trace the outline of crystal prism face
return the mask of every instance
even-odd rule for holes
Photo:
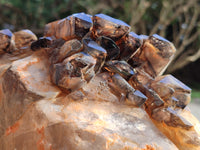
[[[165,103],[162,98],[161,98],[157,92],[152,89],[148,87],[149,83],[154,80],[154,79],[145,72],[142,70],[136,68],[135,70],[135,74],[128,80],[128,82],[131,86],[140,91],[148,98],[146,102],[145,103],[146,111],[151,115],[153,110],[157,108],[162,107],[166,104]]]
[[[65,40],[67,40],[75,38],[83,38],[86,33],[88,33],[92,25],[92,20],[90,15],[83,13],[78,13],[73,15],[72,15],[60,20],[50,23],[45,26],[45,31],[44,35],[47,36],[52,36],[58,39],[61,38]]]
[[[57,63],[61,63],[64,59],[71,56],[76,53],[80,52],[82,49],[82,45],[80,41],[76,39],[71,40],[67,41],[59,48],[57,49],[54,49],[51,55],[51,63],[53,64]]]
[[[53,67],[53,74],[52,79],[53,83],[62,88],[67,90],[72,91],[78,89],[91,80],[94,75],[95,75],[94,71],[94,67],[96,63],[96,60],[91,56],[85,53],[81,52],[76,54],[75,54],[65,59],[62,63],[54,64]]]
[[[177,91],[184,91],[189,93],[191,92],[191,88],[190,88],[179,80],[174,77],[175,76],[169,75],[164,75],[166,76],[161,76],[156,78],[155,81],[159,81],[161,83],[165,84],[166,86],[170,86],[176,90]]]
[[[176,50],[172,43],[157,35],[152,35],[154,36],[150,36],[148,39],[144,40],[144,42],[142,46],[135,56],[132,59],[133,63],[134,62],[140,61],[138,63],[142,65],[142,67],[150,76],[155,77],[161,75],[165,70],[168,65],[171,61]]]
[[[120,20],[112,18],[112,17],[102,14],[97,14],[95,15],[94,15],[92,19],[93,19],[93,26],[92,30],[93,34],[94,37],[105,36],[110,38],[114,40],[114,41],[119,40],[119,39],[130,31],[130,26],[124,22]]]
[[[3,29],[5,30],[0,30],[0,53],[8,52],[12,52],[12,47],[14,46],[13,39],[14,37],[12,33],[9,29]]]
[[[141,106],[147,99],[147,97],[139,91],[134,89],[125,79],[118,74],[114,74],[112,77],[112,78],[109,85],[113,89],[114,93],[116,93],[118,96],[120,93],[120,99],[121,101],[125,101],[126,103],[131,104],[135,106]]]
[[[126,62],[124,61],[120,61],[112,60],[114,61],[110,61],[106,62],[105,69],[109,71],[110,72],[117,73],[127,80],[132,76],[135,74],[135,70]]]
[[[150,88],[151,88],[157,92],[160,96],[161,98],[165,100],[167,104],[173,106],[183,108],[190,102],[191,90],[190,88],[177,79],[171,75],[167,75],[163,76],[160,76],[156,78],[150,84]]]
[[[118,41],[117,42],[118,46],[119,46],[121,51],[120,55],[120,59],[128,61],[130,58],[134,56],[138,49],[142,44],[142,41],[138,35],[133,32],[130,32],[130,33]]]
[[[103,36],[99,37],[96,39],[96,41],[97,43],[104,48],[107,52],[107,54],[106,61],[114,59],[118,57],[120,53],[120,49],[119,48],[113,40],[107,37]]]
[[[180,114],[180,109],[175,109],[174,111],[174,109],[170,107],[165,107],[167,108],[160,108],[154,109],[152,114],[152,118],[160,122],[163,122],[168,125],[174,127],[178,127],[183,128],[187,130],[191,129],[194,126],[182,116]]]
[[[105,60],[107,56],[107,52],[104,48],[100,46],[94,41],[90,39],[83,39],[83,43],[84,51],[89,54],[96,59],[95,71],[95,73],[99,72],[102,67],[104,64]]]

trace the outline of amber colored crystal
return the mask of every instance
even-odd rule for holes
[[[96,59],[96,64],[94,69],[96,74],[98,72],[99,72],[102,67],[104,64],[107,54],[106,50],[102,47],[100,46],[94,41],[90,39],[83,39],[83,43],[84,51],[89,54]]]
[[[132,76],[135,74],[135,70],[126,62],[124,61],[120,61],[112,60],[114,61],[110,61],[106,62],[105,69],[109,71],[110,72],[115,72],[119,74],[121,75],[119,76],[121,76],[127,80]]]
[[[53,83],[62,88],[70,91],[78,89],[91,80],[91,78],[95,75],[94,71],[94,67],[96,63],[96,60],[91,56],[83,52],[81,52],[76,54],[75,54],[65,59],[62,63],[58,63],[53,65],[53,74],[52,79]]]
[[[115,41],[119,39],[123,36],[127,34],[130,30],[130,26],[124,22],[120,20],[112,18],[112,17],[102,14],[97,14],[92,17],[93,22],[93,27],[92,29],[93,35],[95,38],[101,36],[105,36],[110,38],[114,40]]]
[[[154,89],[160,96],[162,98],[170,105],[183,108],[190,102],[191,93],[191,89],[183,83],[171,75],[163,75],[165,76],[160,76],[156,78],[150,84],[150,88]]]
[[[45,31],[44,36],[52,36],[56,38],[61,38],[65,40],[68,40],[74,38],[80,38],[84,37],[85,34],[88,33],[92,25],[92,20],[90,15],[83,13],[77,13],[60,20],[50,23],[45,26]]]
[[[51,56],[51,63],[53,64],[57,63],[61,63],[64,59],[76,53],[81,51],[82,49],[82,45],[79,40],[75,39],[71,39],[73,40],[66,41],[62,46],[57,48],[58,49],[54,48],[53,48]]]
[[[152,35],[147,39],[143,41],[143,44],[137,54],[133,56],[132,61],[133,62],[139,63],[145,71],[146,72],[151,76],[154,77],[161,75],[165,70],[168,65],[171,61],[176,50],[173,44],[165,39],[157,35]]]
[[[97,38],[96,41],[97,43],[107,51],[107,55],[106,60],[109,61],[107,60],[117,59],[115,58],[119,57],[120,51],[120,49],[113,40],[109,38],[104,36],[101,36]]]
[[[117,40],[117,45],[119,45],[121,51],[120,55],[120,59],[128,61],[130,59],[135,55],[138,49],[142,44],[142,39],[140,39],[140,37],[136,34],[133,32],[131,32],[125,36],[118,41]]]

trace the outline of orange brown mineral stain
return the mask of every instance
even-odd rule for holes
[[[146,145],[146,147],[140,150],[157,150],[154,148],[150,145]]]
[[[107,137],[106,144],[106,149],[110,149],[117,141],[117,140],[121,140],[120,136],[117,134],[115,133],[111,135],[111,138]]]
[[[11,133],[15,133],[19,128],[20,124],[21,123],[17,122],[15,124],[7,128],[5,134],[7,136],[11,134]]]
[[[39,129],[38,127],[37,131],[39,135],[40,133],[41,137],[37,142],[37,149],[40,150],[45,150],[45,148],[44,143],[45,145],[44,137],[45,139],[44,130],[44,125],[43,127]]]

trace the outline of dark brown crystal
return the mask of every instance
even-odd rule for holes
[[[114,41],[118,40],[128,33],[130,30],[130,26],[124,22],[120,20],[112,18],[112,17],[102,14],[97,14],[95,15],[94,15],[92,19],[93,19],[93,26],[92,31],[94,38],[101,36],[105,36],[110,38],[114,40]]]

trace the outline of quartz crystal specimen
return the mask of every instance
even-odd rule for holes
[[[93,16],[83,13],[77,13],[60,20],[49,23],[45,26],[44,36],[38,39],[30,30],[23,30],[13,33],[9,29],[0,30],[0,133],[0,149],[5,150],[21,149],[38,150],[54,149],[59,150],[65,149],[90,150],[99,149],[114,150],[123,149],[146,150],[155,150],[159,149],[168,150],[200,150],[200,123],[191,113],[186,106],[190,101],[191,89],[183,83],[171,75],[162,75],[168,65],[172,59],[176,49],[172,43],[156,34],[148,36],[144,35],[138,35],[134,32],[130,32],[131,27],[122,21],[103,14],[97,14]]]

